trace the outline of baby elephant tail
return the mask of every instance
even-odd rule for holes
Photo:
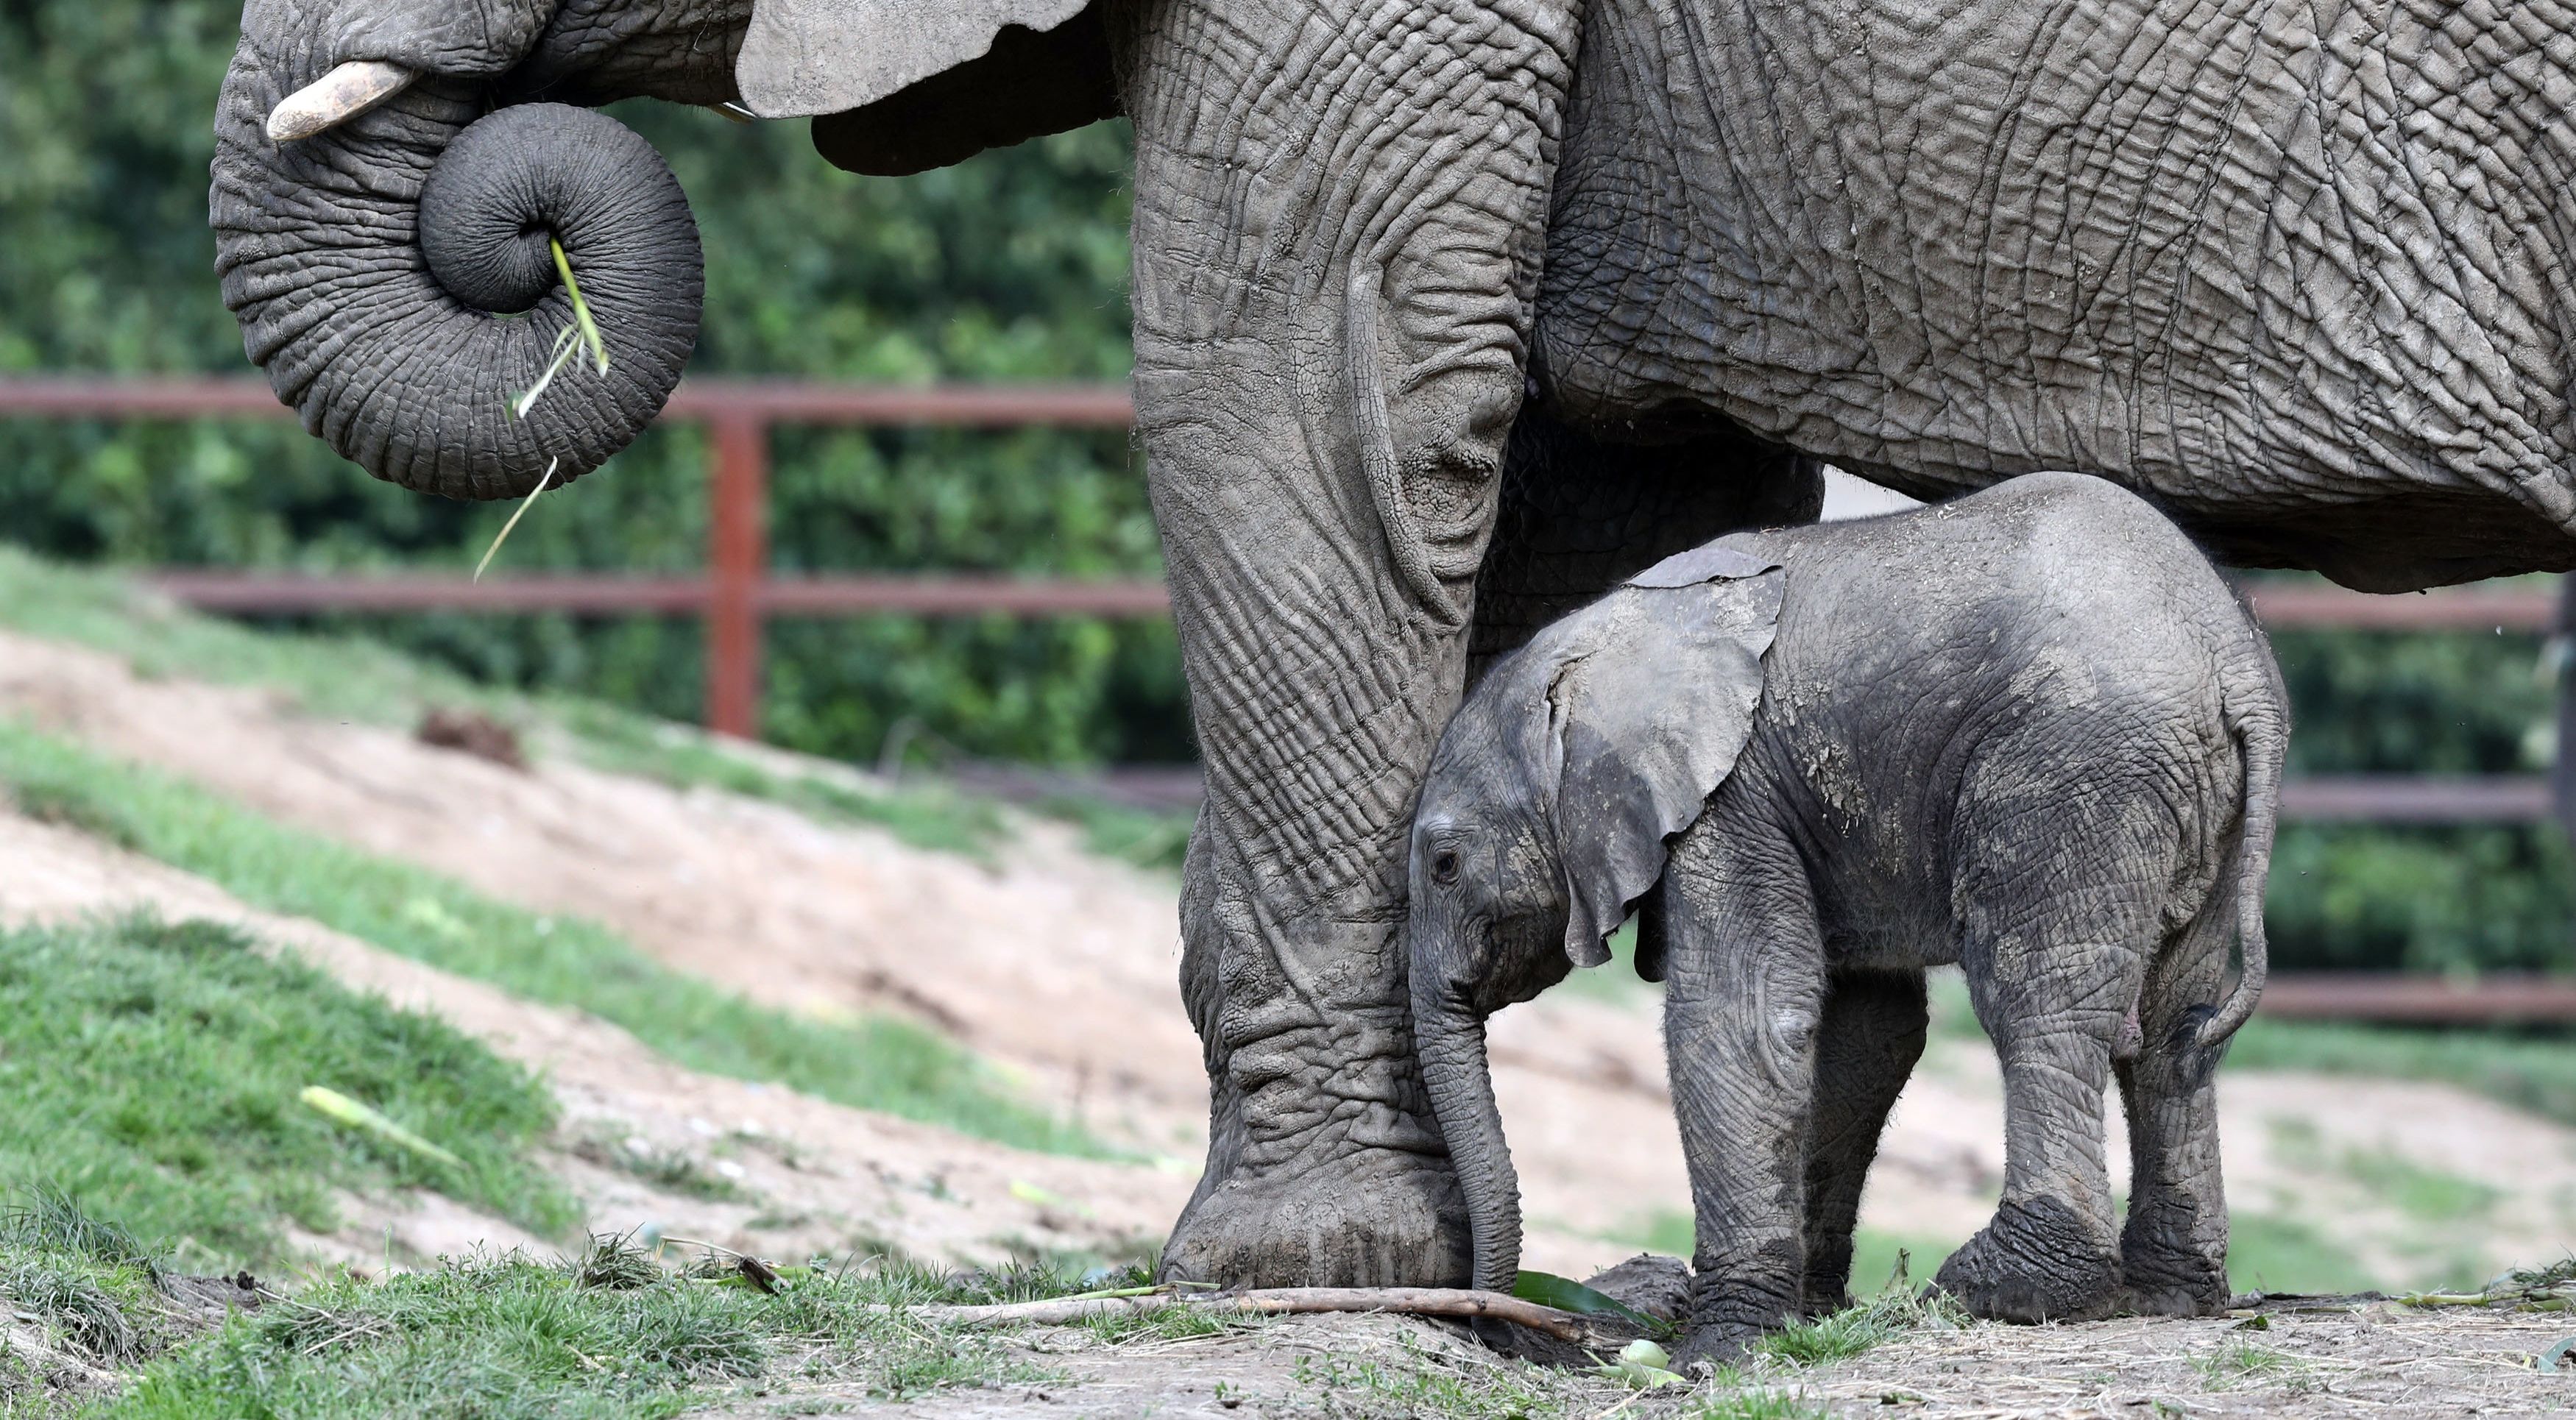
[[[2243,764],[2241,828],[2232,863],[2242,968],[2235,990],[2199,1030],[2198,1046],[2214,1053],[2252,1016],[2268,974],[2268,949],[2264,919],[2264,898],[2277,823],[2279,793],[2288,736],[2286,704],[2277,669],[2256,631],[2255,658],[2260,668],[2249,686],[2241,680],[2229,687],[2224,714]]]

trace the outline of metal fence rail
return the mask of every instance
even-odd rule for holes
[[[707,622],[706,722],[713,730],[748,737],[757,732],[762,623],[773,616],[868,614],[1148,617],[1169,611],[1163,585],[1149,580],[1074,581],[945,574],[775,577],[767,569],[766,511],[770,429],[775,425],[1127,428],[1133,420],[1128,392],[1116,386],[887,388],[769,380],[689,379],[672,396],[663,419],[705,424],[709,437],[709,555],[704,575],[523,574],[471,582],[461,575],[322,576],[253,571],[160,569],[145,577],[174,598],[205,610],[245,613],[468,611],[691,615]],[[2262,1003],[2266,1016],[2426,1022],[2576,1022],[2576,981],[2494,977],[2472,982],[2382,974],[2288,974],[2274,977]],[[2249,598],[2267,627],[2546,632],[2554,623],[2555,594],[2539,587],[2463,588],[2409,596],[2372,596],[2324,586],[2258,586]],[[2283,786],[2284,815],[2308,820],[2423,823],[2536,821],[2550,816],[2548,783],[2537,775],[2472,778],[2364,776],[2297,780]],[[292,418],[257,379],[0,379],[0,419]],[[1143,804],[1187,804],[1196,779],[1184,770],[1114,772],[1096,786]],[[1041,784],[1061,793],[1065,776],[989,767],[994,790]]]
[[[167,572],[152,578],[173,595],[205,609],[248,612],[475,610],[693,614],[706,623],[705,722],[722,734],[757,736],[762,623],[768,615],[900,612],[916,614],[1155,615],[1168,605],[1153,583],[1023,581],[999,578],[768,578],[766,513],[772,425],[1128,428],[1133,404],[1124,387],[1097,385],[899,388],[796,381],[701,378],[683,381],[664,409],[663,420],[704,424],[709,429],[709,548],[707,573],[701,578],[642,578],[561,574],[495,578],[478,585],[461,576],[307,577],[209,571]],[[0,379],[0,418],[293,418],[262,380],[242,378],[129,379],[63,377]]]

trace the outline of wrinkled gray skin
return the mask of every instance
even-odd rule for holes
[[[1422,767],[1471,670],[1656,557],[1734,529],[1813,515],[1819,456],[1931,495],[2068,465],[2147,490],[2224,558],[2314,567],[2384,589],[2570,565],[2564,208],[2576,186],[2568,0],[2411,0],[2343,7],[2179,0],[1103,0],[1066,22],[1055,0],[515,0],[253,0],[219,114],[213,207],[225,284],[252,354],[314,429],[379,474],[453,496],[521,495],[555,456],[579,473],[628,439],[676,372],[694,314],[695,266],[675,202],[571,235],[638,257],[629,277],[588,279],[617,350],[612,380],[567,379],[524,429],[498,417],[561,323],[561,292],[542,293],[532,320],[494,322],[439,278],[420,253],[443,220],[418,202],[456,134],[493,105],[645,95],[698,104],[779,91],[747,32],[755,7],[847,108],[815,123],[817,147],[856,169],[903,172],[1119,109],[1136,130],[1134,275],[1138,416],[1210,792],[1185,872],[1183,991],[1211,1071],[1211,1145],[1205,1182],[1164,1253],[1173,1275],[1252,1282],[1444,1282],[1468,1271],[1463,1212],[1414,1062],[1402,965],[1405,839]],[[589,203],[664,191],[638,154],[630,193],[602,143],[579,143],[581,173],[535,177],[551,118],[469,163],[457,226],[504,238]],[[270,102],[343,60],[393,57],[433,77],[342,130],[277,148],[256,127]],[[961,16],[1032,19],[946,52]],[[889,80],[880,56],[935,57]],[[462,263],[525,273],[525,253]]]
[[[2287,721],[2276,668],[2251,619],[2179,531],[2135,497],[2097,479],[2043,473],[1924,512],[1726,539],[1749,556],[1706,583],[1627,587],[1549,627],[1472,691],[1434,754],[1412,839],[1409,939],[1417,1048],[1474,1225],[1474,1283],[1507,1289],[1517,1267],[1520,1212],[1483,1043],[1485,1017],[1603,959],[1602,936],[1639,903],[1641,973],[1667,982],[1666,1045],[1697,1221],[1689,1358],[1725,1358],[1765,1327],[1845,1304],[1856,1205],[1883,1123],[1925,1042],[1924,968],[1959,963],[2004,1068],[2008,1163],[1999,1213],[1937,1275],[1975,1314],[2009,1321],[2100,1317],[2116,1306],[2190,1315],[2224,1305],[2226,1230],[2211,1079],[2220,1050],[2261,989],[2261,898]],[[2131,1126],[2130,1218],[2116,1231],[2102,1132],[2105,1083],[2116,1073]],[[2246,969],[2224,989],[2240,924]]]
[[[313,433],[380,476],[423,491],[468,498],[514,497],[581,476],[622,448],[660,411],[696,341],[702,283],[698,235],[684,196],[651,145],[606,116],[556,103],[491,107],[495,97],[544,91],[567,66],[588,74],[587,99],[614,97],[648,75],[672,98],[730,95],[731,80],[711,65],[672,67],[688,35],[725,14],[719,4],[668,8],[654,27],[610,35],[587,5],[358,0],[251,0],[218,107],[210,211],[224,296],[243,324],[246,350]],[[392,59],[432,75],[384,106],[314,140],[275,145],[262,127],[279,100],[346,59]],[[611,369],[560,377],[524,421],[510,416],[511,397],[536,385],[572,315],[547,239],[559,239],[605,340]]]

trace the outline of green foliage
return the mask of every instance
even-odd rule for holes
[[[1607,1295],[1572,1279],[1544,1272],[1524,1269],[1518,1272],[1511,1292],[1512,1296],[1576,1315],[1607,1316],[1622,1318],[1651,1332],[1667,1332],[1671,1328]]]
[[[912,179],[857,178],[820,160],[801,121],[739,126],[697,109],[636,101],[613,111],[659,146],[691,195],[708,254],[704,332],[692,370],[895,381],[1120,380],[1127,373],[1127,133],[1118,123],[1055,136]],[[0,371],[247,374],[239,336],[218,295],[204,208],[215,95],[236,34],[239,0],[37,0],[0,9],[0,270]],[[11,541],[77,559],[308,568],[471,567],[512,508],[428,499],[373,482],[285,421],[8,423],[0,524]],[[980,754],[1069,761],[1185,758],[1186,717],[1168,628],[1155,623],[876,620],[777,624],[767,660],[768,735],[782,744],[872,759],[898,724],[923,752],[945,743]],[[1064,575],[1151,574],[1160,564],[1140,475],[1116,432],[780,431],[771,522],[778,565],[789,571],[965,568]],[[428,653],[484,681],[591,693],[673,718],[694,718],[701,675],[697,631],[687,622],[445,615],[324,619]],[[608,468],[545,498],[501,554],[504,568],[677,572],[699,566],[705,545],[703,433],[678,427],[650,432]]]
[[[0,1214],[0,1312],[20,1338],[36,1342],[36,1355],[0,1341],[0,1414],[34,1416],[72,1413],[74,1396],[50,1386],[47,1351],[82,1368],[129,1366],[188,1338],[198,1328],[165,1300],[160,1262],[121,1228],[92,1217],[67,1195],[41,1186]]]
[[[328,1280],[290,1301],[238,1316],[219,1336],[162,1357],[102,1415],[119,1417],[468,1415],[665,1416],[693,1409],[748,1383],[801,1379],[899,1402],[951,1387],[1043,1379],[1045,1374],[1010,1355],[1005,1340],[884,1307],[918,1299],[913,1278],[795,1269],[786,1292],[773,1296],[730,1283],[672,1275],[630,1248],[606,1259],[596,1246],[578,1259],[555,1265],[516,1256],[476,1260],[376,1282]]]
[[[1954,1330],[1970,1324],[1965,1312],[1945,1296],[1921,1294],[1910,1284],[1893,1286],[1872,1298],[1825,1317],[1793,1322],[1755,1344],[1754,1353],[1796,1367],[1818,1366],[1860,1355],[1918,1326]]]
[[[845,1026],[771,1011],[654,962],[602,927],[576,918],[539,916],[483,897],[439,875],[279,826],[175,777],[107,759],[22,727],[0,721],[0,785],[16,796],[52,796],[115,828],[144,853],[205,877],[254,906],[313,919],[378,946],[540,1002],[582,1008],[622,1026],[645,1043],[691,1069],[787,1085],[828,1099],[914,1118],[1023,1147],[1096,1154],[1102,1147],[1078,1130],[1010,1098],[975,1059],[940,1037],[907,1022],[876,1018]]]
[[[2271,638],[2296,715],[2288,772],[2295,774],[2415,773],[2484,774],[2535,771],[2547,766],[2555,686],[2543,668],[2539,638],[2522,633],[2284,630]]]
[[[2272,959],[2278,969],[2566,970],[2576,933],[2576,885],[2563,836],[2551,825],[2390,827],[2286,824],[2275,852],[2266,911]],[[2544,669],[2539,639],[2525,634],[2286,631],[2273,638],[2297,721],[2290,745],[2292,774],[2506,774],[2544,771],[2552,758],[2554,682]]]
[[[224,1269],[283,1257],[282,1218],[319,1232],[335,1227],[334,1191],[405,1184],[429,1187],[548,1232],[574,1217],[572,1201],[525,1153],[554,1123],[554,1100],[534,1078],[441,1021],[350,992],[310,967],[257,953],[236,930],[203,921],[166,925],[140,918],[109,924],[0,933],[0,1178],[43,1181],[48,1188],[0,1222],[0,1243],[79,1254],[103,1265],[148,1265],[150,1255],[131,1233],[96,1222],[72,1197],[180,1250],[184,1260]],[[462,1157],[454,1167],[344,1132],[296,1101],[300,1090],[319,1082],[360,1098]]]
[[[2393,826],[2294,824],[2283,826],[2275,852],[2266,915],[2273,966],[2279,970],[2566,971],[2576,934],[2576,889],[2565,840],[2553,825]]]

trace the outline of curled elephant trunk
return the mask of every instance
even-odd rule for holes
[[[1510,1293],[1517,1277],[1521,1238],[1521,1216],[1516,1174],[1504,1139],[1490,1069],[1483,1021],[1454,1006],[1417,992],[1414,1030],[1423,1076],[1467,1207],[1473,1236],[1473,1287]]]
[[[558,484],[595,468],[627,444],[661,411],[695,343],[703,286],[699,236],[682,191],[657,153],[636,133],[594,111],[553,104],[512,105],[483,115],[473,87],[426,79],[378,108],[304,141],[273,142],[265,130],[283,88],[246,45],[224,86],[210,204],[224,297],[242,325],[247,352],[312,433],[375,475],[415,490],[474,500],[525,496],[553,469]],[[610,358],[604,376],[580,353],[523,419],[511,405],[545,375],[575,314],[549,242],[559,242]]]

